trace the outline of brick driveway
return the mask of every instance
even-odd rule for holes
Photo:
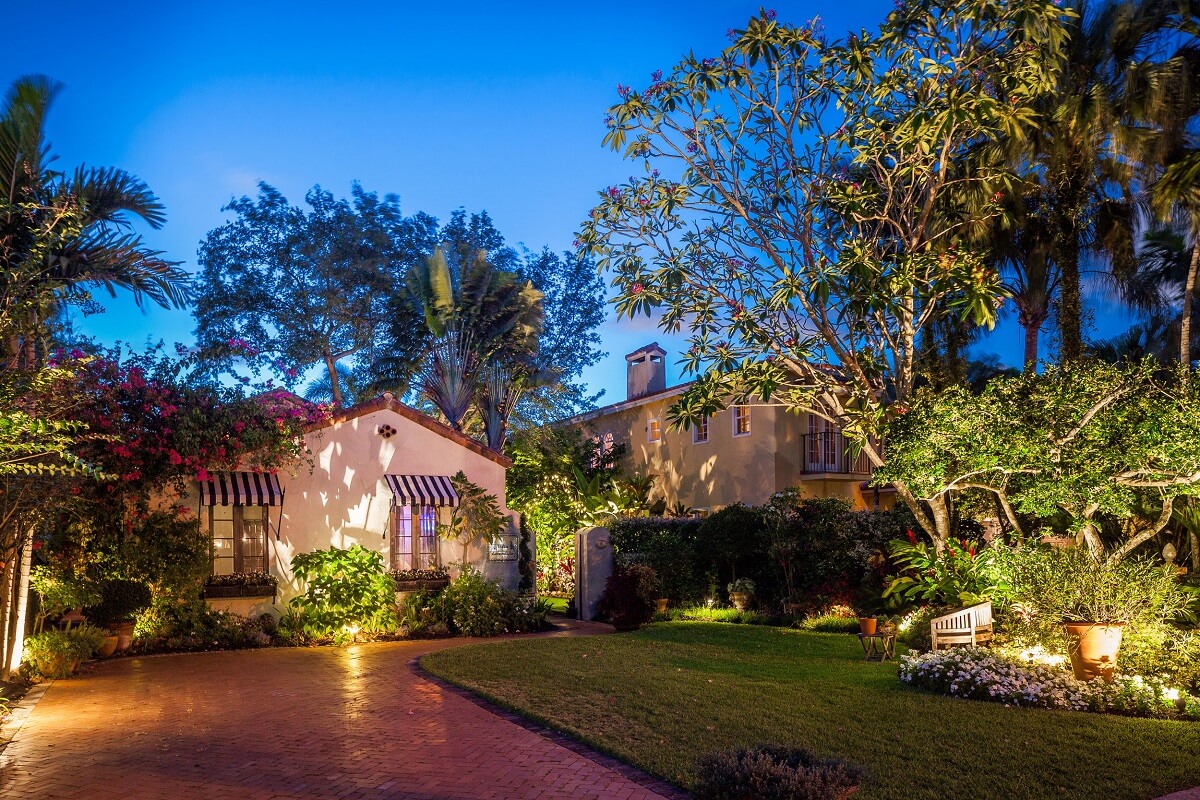
[[[419,800],[462,798],[581,798],[643,800],[661,797],[621,774],[493,714],[470,701],[414,674],[407,663],[421,654],[456,643],[446,641],[360,645],[344,649],[273,649],[127,659],[98,664],[92,674],[53,683],[0,757],[0,796],[6,800],[50,800],[54,798],[219,799],[401,798]]]

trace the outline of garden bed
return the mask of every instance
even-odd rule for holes
[[[761,626],[673,623],[654,625],[638,633],[604,637],[531,639],[457,648],[425,656],[421,664],[432,672],[682,786],[690,786],[698,758],[716,749],[765,741],[802,745],[865,767],[866,779],[855,800],[964,797],[980,799],[1102,796],[1114,800],[1142,800],[1193,786],[1197,781],[1194,753],[1200,751],[1200,726],[1194,723],[1006,707],[1001,704],[965,701],[912,690],[898,682],[896,663],[865,663],[857,641],[852,635],[810,633]]]

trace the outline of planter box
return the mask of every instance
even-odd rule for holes
[[[428,591],[444,589],[449,583],[449,578],[444,579],[428,580],[410,580],[406,581],[394,580],[395,592],[413,592],[425,590]]]
[[[204,598],[268,597],[274,597],[276,592],[276,586],[271,584],[251,585],[205,586],[203,594]]]

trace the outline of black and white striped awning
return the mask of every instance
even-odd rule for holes
[[[202,506],[230,505],[239,506],[277,506],[282,504],[283,493],[276,475],[271,474],[241,471],[210,473],[209,479],[200,481],[200,501]]]
[[[385,478],[392,491],[397,505],[455,507],[459,506],[459,497],[454,489],[448,476],[406,475],[386,474]]]

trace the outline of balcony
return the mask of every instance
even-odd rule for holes
[[[866,454],[857,449],[854,442],[839,432],[828,431],[801,435],[802,474],[843,474],[867,477],[873,474],[874,468]]]

